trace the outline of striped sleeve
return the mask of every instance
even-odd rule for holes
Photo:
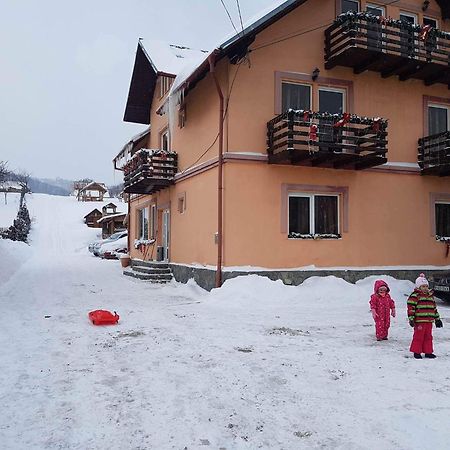
[[[414,320],[415,318],[416,309],[417,305],[417,297],[414,292],[413,294],[410,295],[407,302],[407,309],[408,319],[410,320]]]

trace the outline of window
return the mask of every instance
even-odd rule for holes
[[[402,33],[400,37],[400,41],[401,53],[402,56],[411,57],[415,57],[415,51],[417,42],[414,39],[414,31],[406,29],[407,28],[402,28]],[[415,25],[418,23],[417,16],[413,14],[401,12],[399,17],[402,22],[404,22]]]
[[[345,98],[345,91],[337,89],[327,88],[319,88],[319,112],[324,113],[337,114],[341,114],[344,112]],[[319,121],[320,137],[319,139],[321,143],[325,142],[331,144],[341,142],[342,138],[341,137],[343,132],[341,127],[338,128],[334,127],[334,118],[321,118]],[[321,149],[331,151],[341,151],[339,147],[330,146],[324,147],[322,144]]]
[[[437,50],[438,49],[436,36],[429,36],[425,41],[424,46],[425,44],[425,48],[427,55],[427,59],[430,61],[432,58],[432,52]],[[435,19],[424,17],[423,20],[423,24],[424,26],[428,25],[435,29],[439,28],[438,27],[438,23],[436,19]]]
[[[435,203],[435,209],[436,237],[441,238],[450,238],[450,202],[448,203]]]
[[[378,50],[382,50],[383,40],[382,25],[375,23],[367,23],[368,28],[367,33],[367,45],[369,49]],[[385,9],[377,5],[366,4],[366,11],[370,14],[376,16],[385,16]]]
[[[350,11],[359,12],[360,9],[359,0],[342,0],[342,13],[345,13]]]
[[[150,237],[151,239],[155,239],[156,238],[156,234],[157,226],[156,228],[157,212],[156,205],[151,205],[150,210]]]
[[[320,195],[297,193],[289,194],[288,211],[288,238],[312,238],[316,237],[329,238],[339,238],[339,209],[338,205],[339,195]]]
[[[296,83],[282,82],[282,112],[284,112],[291,108],[295,110],[311,110],[311,86],[309,85]]]
[[[428,135],[432,136],[433,135],[448,131],[450,130],[450,117],[449,110],[450,108],[443,105],[428,105]]]
[[[148,239],[149,235],[148,234],[149,229],[148,224],[149,226],[148,215],[148,208],[143,208],[138,211],[138,238],[141,239]]]
[[[160,91],[160,98],[162,98],[168,91],[169,90],[172,83],[172,78],[164,76],[161,76],[160,81],[159,79]]]
[[[319,88],[319,113],[327,112],[331,114],[341,114],[344,112],[345,96],[345,91],[339,89],[327,88]]]
[[[168,151],[170,150],[170,139],[169,130],[168,128],[161,132],[160,137],[160,146],[161,150]]]
[[[186,209],[186,193],[184,192],[178,195],[178,206],[177,208],[179,213],[184,213]]]

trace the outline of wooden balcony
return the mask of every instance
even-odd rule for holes
[[[177,153],[160,150],[141,149],[131,158],[123,168],[124,174],[124,192],[128,193],[143,194],[152,194],[172,184],[177,170]]]
[[[418,163],[421,169],[421,173],[424,175],[450,176],[450,131],[440,133],[438,134],[429,136],[419,139],[418,156]]]
[[[359,170],[387,163],[386,155],[387,151],[387,121],[379,118],[375,119],[346,114],[340,115],[333,115],[326,113],[319,113],[308,111],[298,111],[290,110],[270,120],[267,125],[267,139],[269,163],[276,164],[305,165],[304,166],[350,169]]]
[[[354,13],[350,12],[339,16],[331,27],[325,31],[325,68],[330,69],[336,66],[351,67],[356,75],[368,70],[379,72],[384,79],[397,74],[400,80],[404,81],[411,78],[423,80],[426,85],[441,83],[447,84],[450,89],[450,34],[427,26],[423,27],[396,20],[373,16],[366,13]]]

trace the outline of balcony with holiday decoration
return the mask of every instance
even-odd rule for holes
[[[268,121],[267,128],[267,142],[268,160],[270,164],[283,164],[359,170],[381,165],[387,162],[387,120],[380,118],[369,118],[346,113],[342,114],[333,114],[291,109]]]
[[[450,176],[450,131],[445,132],[429,136],[419,139],[418,154],[418,163],[421,169],[422,176],[423,175]]]
[[[450,33],[441,30],[428,25],[419,26],[413,23],[373,15],[363,12],[358,13],[348,12],[337,17],[333,24],[325,32],[325,69],[331,69],[337,66],[351,67],[356,75],[368,70],[378,72],[385,78],[396,75],[402,82],[412,78],[423,80],[426,85],[432,85],[436,83],[442,83],[450,86]]]
[[[174,183],[174,177],[177,172],[177,153],[168,151],[151,149],[140,149],[125,164],[122,169],[124,173],[124,192],[138,194],[152,194]]]

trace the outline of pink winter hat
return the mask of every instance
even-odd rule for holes
[[[424,273],[420,273],[419,277],[417,278],[415,282],[415,286],[416,288],[420,288],[420,286],[424,285],[428,286],[429,284],[427,279],[426,278]]]

